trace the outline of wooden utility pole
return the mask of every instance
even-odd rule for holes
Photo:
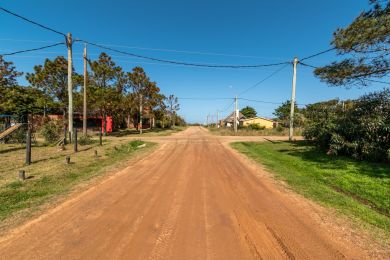
[[[72,74],[72,37],[71,33],[67,33],[67,39],[68,59],[68,107],[68,130],[71,136],[73,133],[73,93]]]
[[[237,132],[238,118],[239,114],[238,116],[238,111],[237,96],[235,96],[235,103],[234,118],[234,132],[238,133]]]
[[[140,113],[139,116],[139,133],[142,134],[142,114],[143,110],[142,101],[142,94],[139,94],[140,103],[139,104]]]
[[[88,78],[87,71],[87,45],[85,44],[84,48],[84,52],[83,56],[84,60],[84,80],[83,99],[83,135],[86,136],[87,134],[87,76]]]
[[[295,101],[296,83],[296,71],[297,67],[298,59],[299,58],[295,57],[293,63],[293,71],[292,90],[291,101],[290,116],[290,120],[289,137],[290,142],[293,138],[293,129],[294,115]]]
[[[29,123],[27,123],[27,127],[26,144],[26,159],[25,163],[26,165],[30,165],[31,163],[31,128]]]
[[[219,112],[217,109],[216,120],[216,127],[219,128]]]

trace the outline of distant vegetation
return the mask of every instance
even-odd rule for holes
[[[143,68],[135,67],[131,72],[127,72],[117,65],[110,56],[102,52],[97,60],[88,60],[91,70],[88,76],[87,94],[88,98],[88,114],[92,116],[100,116],[102,119],[112,115],[115,128],[125,128],[136,125],[140,114],[139,107],[141,95],[144,112],[155,119],[156,125],[162,128],[185,124],[184,120],[177,113],[180,108],[177,97],[170,95],[168,97],[161,93],[157,83],[150,80]],[[27,116],[54,114],[66,115],[68,104],[67,60],[62,55],[52,60],[46,59],[43,65],[35,65],[33,73],[26,73],[26,78],[30,85],[25,87],[18,85],[17,80],[23,73],[17,71],[13,63],[5,60],[0,55],[0,114],[16,115],[21,120],[27,120]],[[73,75],[74,91],[74,103],[75,113],[82,113],[83,91],[82,86],[83,76],[74,71]]]

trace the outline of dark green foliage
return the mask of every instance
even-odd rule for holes
[[[91,69],[87,81],[88,116],[100,116],[104,118],[112,116],[114,130],[125,127],[132,128],[140,118],[140,102],[142,98],[144,122],[153,119],[160,120],[162,126],[185,125],[184,119],[178,116],[177,112],[180,108],[177,97],[173,96],[167,99],[161,92],[156,82],[151,81],[142,67],[134,67],[130,73],[125,71],[113,61],[112,57],[102,52],[96,61],[89,61]],[[18,116],[26,121],[28,115],[34,115],[57,114],[61,113],[66,119],[68,104],[68,62],[64,57],[60,56],[53,59],[45,59],[44,64],[34,66],[33,73],[27,73],[26,78],[32,87],[18,87],[16,78],[23,74],[16,71],[11,61],[6,63],[0,55],[0,114],[6,114]],[[75,113],[81,113],[83,106],[83,88],[80,88],[84,78],[73,71],[73,105]]]
[[[22,75],[22,73],[16,71],[16,69],[12,62],[8,62],[3,59],[3,56],[0,55],[0,88],[15,86],[17,85],[17,81],[16,79],[17,77]]]
[[[81,135],[78,139],[78,144],[83,145],[81,146],[86,145],[88,145],[93,143],[93,141],[91,137],[92,136],[86,135]]]
[[[265,128],[265,126],[262,126],[258,124],[252,123],[254,124],[250,124],[246,127],[249,129],[256,130],[264,130]]]
[[[49,143],[53,143],[59,140],[62,134],[63,128],[64,127],[62,123],[59,121],[46,121],[42,126],[40,130],[41,135],[44,137],[46,142]]]
[[[15,131],[8,137],[7,138],[7,143],[14,143],[25,144],[26,142],[26,136],[27,132],[26,130],[26,126],[23,126]]]
[[[256,117],[257,113],[255,109],[253,107],[247,106],[240,110],[240,112],[247,118],[251,118]]]
[[[53,102],[56,102],[57,106],[60,107],[64,114],[67,106],[68,98],[68,61],[62,56],[57,56],[54,60],[46,59],[43,66],[39,65],[34,66],[34,73],[27,73],[26,78],[33,87],[39,90],[46,95],[51,98],[48,100],[43,100],[45,107],[52,105]],[[81,81],[81,76],[73,72],[73,87],[75,88],[80,85]]]
[[[42,92],[36,89],[28,87],[12,86],[11,87],[3,88],[0,87],[0,114],[7,114],[22,116],[26,117],[27,114],[38,114],[43,113],[43,100],[46,100],[48,98]]]
[[[334,33],[334,37],[332,43],[337,50],[339,55],[348,55],[352,54],[352,58],[347,58],[341,61],[334,62],[327,66],[316,69],[314,74],[324,81],[335,86],[346,85],[368,85],[367,79],[373,78],[380,78],[389,74],[390,70],[390,65],[388,57],[390,53],[390,2],[386,1],[370,0],[373,6],[371,10],[361,13],[350,25],[345,28],[339,29]]]
[[[359,99],[342,103],[337,100],[333,100],[326,102],[309,105],[305,110],[308,121],[304,133],[305,138],[314,140],[316,144],[324,148],[328,149],[328,154],[338,155],[339,154],[348,155],[356,159],[365,160],[382,161],[388,159],[388,152],[390,148],[390,89],[380,91],[363,96]]]
[[[273,114],[277,117],[277,119],[283,126],[288,127],[290,124],[291,101],[288,100],[282,104],[277,108],[275,110]],[[303,118],[298,107],[295,102],[294,111],[294,125],[295,127],[299,127],[303,125]]]

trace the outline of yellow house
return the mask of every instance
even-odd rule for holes
[[[240,121],[240,125],[245,127],[251,124],[257,124],[261,126],[263,126],[267,129],[275,128],[273,127],[276,126],[276,122],[270,119],[259,117],[253,117],[255,118],[241,119]]]

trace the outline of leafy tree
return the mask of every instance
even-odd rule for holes
[[[33,87],[38,89],[49,96],[58,104],[65,115],[68,104],[68,61],[62,56],[57,56],[54,60],[46,59],[43,66],[41,65],[34,66],[34,73],[27,73],[26,78]],[[81,82],[81,76],[73,72],[73,84],[74,90]]]
[[[125,87],[123,78],[124,74],[121,67],[117,66],[110,56],[103,52],[99,56],[98,60],[90,62],[90,66],[92,71],[90,91],[90,104],[93,104],[92,108],[97,109],[104,122],[104,135],[107,131],[105,122],[107,114],[115,114],[114,112],[119,105],[122,96],[122,92]]]
[[[43,114],[44,103],[51,99],[39,90],[30,87],[12,86],[11,87],[5,88],[1,90],[0,107],[0,114],[6,114],[17,115],[25,120],[26,120],[28,114]]]
[[[166,99],[166,107],[169,114],[170,121],[171,125],[175,126],[176,114],[176,113],[180,108],[180,106],[178,102],[178,98],[171,94]]]
[[[21,72],[17,72],[15,67],[12,62],[8,62],[3,59],[3,56],[0,55],[0,89],[6,87],[16,86],[17,85],[17,81],[16,79],[17,77],[22,75],[22,73]]]
[[[334,34],[332,44],[337,50],[339,55],[347,55],[351,57],[338,62],[334,62],[327,66],[315,69],[315,74],[323,81],[335,86],[346,85],[367,85],[370,78],[382,78],[389,74],[390,70],[389,58],[390,50],[390,1],[371,0],[372,8],[368,11],[361,13],[348,27],[338,29]]]
[[[134,100],[139,103],[140,94],[142,97],[142,101],[144,108],[148,107],[152,114],[155,109],[164,108],[164,100],[165,96],[161,94],[156,82],[151,82],[149,78],[143,68],[139,67],[134,67],[132,72],[127,74],[128,76],[129,83],[133,90],[134,96],[135,94]]]
[[[249,106],[247,106],[240,110],[240,112],[247,118],[251,118],[256,117],[257,113],[255,109]]]
[[[290,115],[291,105],[291,101],[287,100],[287,101],[283,103],[278,107],[275,109],[274,113],[273,113],[282,124],[287,128],[290,124]],[[296,104],[295,102],[294,111],[294,126],[298,126],[296,127],[302,126],[303,122],[303,117],[300,110]]]

